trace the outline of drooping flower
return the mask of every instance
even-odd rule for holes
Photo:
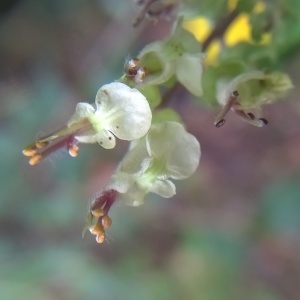
[[[147,135],[143,138],[137,141],[133,142],[129,151],[122,161],[117,171],[112,177],[111,181],[108,185],[108,189],[116,189],[119,193],[118,198],[129,205],[138,206],[142,204],[147,193],[152,192],[166,198],[172,197],[176,192],[175,185],[170,179],[180,180],[189,177],[198,167],[200,156],[200,147],[199,143],[195,137],[187,132],[181,124],[176,122],[166,122],[153,125]]]
[[[22,153],[27,156],[31,157],[29,164],[37,164],[42,158],[57,149],[66,146],[71,156],[75,156],[79,153],[77,143],[99,143],[102,147],[109,149],[114,148],[116,143],[115,136],[121,139],[130,141],[140,138],[146,134],[149,129],[151,124],[152,114],[147,99],[137,89],[133,89],[122,83],[115,82],[105,85],[100,88],[97,93],[95,102],[95,106],[83,102],[77,104],[75,112],[67,123],[67,125],[60,130],[44,137],[26,147]]]
[[[176,194],[176,189],[174,183],[169,179],[179,180],[187,178],[194,173],[198,166],[201,152],[199,143],[195,137],[186,131],[180,123],[169,121],[153,125],[146,136],[138,140],[132,142],[128,152],[104,189],[102,193],[94,202],[91,207],[90,221],[90,231],[98,237],[101,242],[105,234],[103,224],[103,217],[107,218],[108,209],[116,199],[129,205],[136,206],[142,205],[147,194],[151,192],[166,198],[170,198]]]
[[[202,63],[205,56],[200,49],[200,45],[192,34],[183,28],[182,25],[183,19],[180,18],[175,27],[171,36],[161,41],[154,42],[146,46],[135,59],[128,62],[129,67],[134,60],[135,63],[135,72],[131,72],[127,73],[125,67],[125,79],[132,79],[136,84],[149,85],[159,85],[165,83],[174,76],[191,93],[196,96],[202,96],[202,84],[201,82],[203,67]]]
[[[250,71],[240,75],[231,80],[225,79],[219,80],[217,88],[217,101],[224,107],[215,120],[215,125],[218,127],[222,126],[225,122],[224,118],[230,109],[245,121],[255,126],[261,127],[269,123],[267,120],[261,117],[257,118],[250,110],[260,110],[264,104],[272,103],[284,97],[293,86],[292,82],[288,75],[280,72],[267,73],[260,71]]]

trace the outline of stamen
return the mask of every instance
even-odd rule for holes
[[[234,112],[245,121],[250,124],[257,127],[262,127],[266,125],[267,125],[268,121],[262,118],[258,119],[254,119],[250,118],[250,116],[242,110],[238,110],[234,109]]]
[[[96,237],[96,239],[97,243],[101,244],[102,243],[105,241],[105,233],[101,233],[103,234],[98,234]]]
[[[22,152],[24,156],[31,157],[37,154],[37,151],[34,149],[27,149],[25,148]]]
[[[41,161],[43,157],[41,154],[36,154],[34,155],[30,158],[29,163],[31,165],[35,165]]]
[[[91,210],[91,214],[95,217],[99,218],[105,215],[105,211],[101,208],[97,208],[93,210]]]
[[[108,212],[113,203],[115,202],[118,191],[112,189],[110,190],[104,191],[102,195],[96,198],[90,210],[90,214],[91,218],[90,222],[92,223],[94,217],[98,218],[97,222],[93,227],[92,225],[89,229],[92,234],[96,235],[96,241],[99,243],[103,243],[105,239],[105,229],[109,228],[111,226],[112,222],[111,218],[108,216]]]
[[[224,125],[226,121],[225,119],[222,119],[214,125],[218,128]]]
[[[102,218],[102,224],[104,228],[109,228],[111,226],[112,222],[111,218],[107,215],[104,215]]]
[[[101,220],[98,220],[98,222],[93,226],[89,228],[90,232],[94,235],[96,235],[96,239],[97,243],[103,243],[105,240],[105,233],[104,226],[99,222]]]
[[[93,235],[97,235],[103,233],[104,233],[104,229],[102,224],[98,222],[94,225],[96,226],[94,226],[89,229],[90,231]]]
[[[70,144],[69,146],[68,144],[68,151],[70,156],[72,157],[76,157],[78,156],[79,148],[78,146],[74,144]]]
[[[267,125],[269,123],[268,120],[267,120],[264,118],[260,118],[258,119],[264,123],[264,125]]]
[[[130,59],[125,65],[124,70],[126,74],[126,75],[131,77],[136,75],[139,67],[139,62],[140,62],[138,58],[132,58],[134,59]]]
[[[134,79],[136,80],[134,81],[138,84],[142,83],[146,76],[146,69],[145,67],[141,67],[137,72],[137,73]]]
[[[237,101],[237,99],[238,95],[239,95],[237,91],[233,91],[227,102],[224,106],[220,113],[217,116],[215,120],[214,125],[218,128],[224,125],[225,121],[224,117],[225,117],[228,112],[229,112],[232,107]]]
[[[250,113],[247,113],[248,117],[252,120],[256,119],[255,118],[254,114]]]
[[[44,141],[37,141],[35,144],[38,149],[41,149],[45,147],[46,145],[47,147],[48,142]]]

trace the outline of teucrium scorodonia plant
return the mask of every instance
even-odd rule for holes
[[[78,103],[73,114],[60,130],[42,137],[30,144],[23,150],[23,154],[29,157],[29,164],[35,165],[50,154],[61,148],[66,148],[72,157],[78,156],[78,143],[99,143],[103,148],[110,149],[116,147],[116,138],[130,141],[129,149],[105,186],[100,188],[100,195],[95,198],[90,208],[87,227],[100,244],[106,239],[106,229],[112,224],[107,212],[116,200],[132,206],[140,206],[151,193],[168,199],[176,194],[175,181],[187,178],[193,174],[198,167],[200,156],[200,146],[198,140],[179,123],[180,117],[174,110],[167,108],[169,100],[181,85],[199,101],[219,104],[223,108],[215,120],[215,126],[220,128],[225,122],[225,116],[231,110],[243,120],[257,127],[264,127],[268,122],[261,114],[262,107],[284,97],[293,85],[288,75],[276,70],[275,65],[261,66],[262,58],[271,48],[266,44],[255,44],[265,31],[264,26],[256,26],[253,31],[254,37],[249,45],[238,45],[232,48],[223,46],[218,59],[211,66],[205,60],[207,52],[211,51],[210,45],[219,41],[241,12],[249,14],[251,20],[257,19],[256,4],[250,5],[246,0],[241,0],[235,8],[230,8],[228,12],[224,4],[216,6],[207,1],[144,0],[139,2],[140,12],[133,22],[136,27],[148,16],[157,23],[162,17],[173,21],[173,29],[168,36],[161,40],[150,43],[138,52],[136,56],[127,60],[124,67],[124,73],[119,80],[104,85],[97,91],[95,103],[91,104],[84,102]],[[206,35],[206,39],[200,43],[191,32],[184,29],[184,23],[190,15],[197,16],[208,15],[216,20],[209,20],[216,26]],[[274,23],[272,28],[267,29],[276,50],[276,34],[272,35],[272,30],[276,32],[282,30],[281,23]],[[271,18],[273,12],[265,5],[266,14]],[[161,86],[170,90],[162,95]],[[221,18],[216,17],[223,11],[225,15]],[[281,54],[277,51],[274,55],[275,58]],[[253,55],[254,48],[257,52]]]

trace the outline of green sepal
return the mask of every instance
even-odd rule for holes
[[[153,115],[152,122],[152,124],[162,123],[166,121],[172,121],[182,123],[182,121],[180,115],[174,110],[170,108],[166,108],[155,112]]]
[[[152,85],[146,86],[140,85],[142,86],[136,86],[136,87],[146,98],[149,103],[151,110],[152,110],[156,107],[161,103],[162,98],[159,87],[157,86]]]

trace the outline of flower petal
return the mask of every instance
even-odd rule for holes
[[[143,172],[144,170],[148,168],[151,162],[146,147],[146,143],[145,138],[143,138],[133,142],[131,143],[134,144],[129,150],[122,160],[122,161],[119,167],[119,170],[130,174],[134,174],[139,172]]]
[[[117,199],[126,204],[132,206],[139,206],[143,204],[144,203],[144,199],[148,191],[147,190],[147,189],[141,186],[137,183],[133,183],[127,191],[126,193],[119,193],[117,197]]]
[[[232,92],[237,90],[239,94],[239,105],[235,108],[242,109],[260,108],[262,105],[273,102],[283,97],[293,86],[291,81],[288,75],[284,73],[278,72],[267,73],[260,71],[251,71],[239,75],[229,82],[224,80],[219,80],[217,88],[217,98],[219,103],[223,105],[227,102]]]
[[[184,54],[177,60],[176,65],[176,73],[178,81],[184,85],[186,89],[194,95],[198,97],[202,96],[202,75],[203,67],[202,62],[204,58],[204,54],[200,53],[196,54]]]
[[[101,131],[95,134],[87,135],[81,135],[75,136],[75,137],[79,142],[86,143],[96,143],[98,142],[102,147],[106,149],[110,149],[114,148],[116,144],[116,140],[114,135],[110,132],[106,130],[101,130]]]
[[[173,182],[169,180],[157,180],[151,186],[149,190],[150,192],[155,193],[165,198],[169,198],[175,195],[176,193],[176,188]]]
[[[157,85],[162,84],[168,81],[173,75],[175,70],[173,61],[170,62],[170,57],[172,56],[170,52],[168,46],[167,49],[164,41],[158,41],[160,42],[155,42],[148,45],[141,51],[138,57],[141,63],[141,65],[145,67],[147,71],[147,75],[144,81],[143,80],[143,85]]]
[[[187,132],[182,125],[176,122],[166,122],[155,125],[153,125],[146,138],[147,144],[147,149],[150,156],[154,157],[155,161],[162,161],[165,165],[161,175],[166,175],[175,179],[181,179],[186,178],[192,174],[197,169],[199,162],[201,152],[199,143],[195,137]]]
[[[242,101],[248,102],[249,101],[253,101],[251,96],[252,88],[249,83],[249,81],[257,80],[262,80],[266,77],[265,76],[264,72],[260,71],[251,71],[242,74],[234,78],[234,79],[230,81],[223,79],[219,80],[217,86],[217,97],[218,103],[224,106],[227,102],[231,95],[233,91],[238,90],[240,97],[238,98]]]
[[[69,127],[75,123],[76,123],[84,118],[89,117],[89,116],[94,114],[95,110],[93,106],[89,104],[84,102],[81,102],[77,104],[75,112],[69,120],[67,124],[68,128]]]
[[[96,100],[97,110],[94,118],[90,120],[97,131],[103,128],[110,131],[119,138],[125,140],[132,140],[140,138],[146,134],[150,127],[151,123],[152,115],[147,99],[137,89],[133,89],[122,83],[115,82],[102,86],[99,90],[96,96]]]
[[[136,178],[135,177],[135,176],[129,174],[121,171],[118,171],[114,173],[110,179],[109,183],[106,185],[105,190],[109,190],[111,189],[115,190],[120,193],[126,193],[129,189],[134,183]]]

